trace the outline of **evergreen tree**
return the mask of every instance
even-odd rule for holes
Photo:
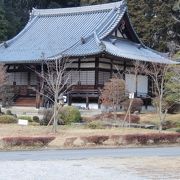
[[[1,5],[0,10],[0,42],[5,41],[7,38],[7,30],[8,22],[5,18],[5,13]]]
[[[129,8],[130,18],[131,16],[135,29],[136,29],[139,36],[147,46],[149,46],[153,48],[161,51],[166,52],[168,51],[168,42],[172,41],[174,37],[174,26],[175,22],[172,17],[172,8],[174,4],[174,2],[170,0],[163,1],[159,0],[129,0],[128,2]]]

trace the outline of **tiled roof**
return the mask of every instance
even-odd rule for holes
[[[103,42],[106,48],[106,52],[115,56],[117,56],[130,59],[132,60],[136,60],[148,62],[161,63],[172,64],[177,62],[175,62],[170,60],[165,56],[164,56],[158,52],[151,49],[140,44],[135,43],[128,40],[122,39],[115,40],[111,38],[106,38]]]
[[[23,30],[14,38],[0,45],[0,62],[11,63],[39,62],[44,58],[51,59],[63,56],[85,56],[99,54],[105,51],[113,55],[133,59],[137,59],[145,61],[154,61],[159,62],[166,61],[157,54],[148,49],[141,48],[137,50],[137,45],[125,40],[119,40],[115,46],[107,38],[116,27],[127,10],[126,2],[123,0],[119,2],[99,5],[74,8],[66,8],[41,10],[33,9],[30,20]],[[146,53],[152,57],[148,59]],[[142,56],[143,52],[146,55]]]

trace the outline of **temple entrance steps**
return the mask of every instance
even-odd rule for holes
[[[34,97],[19,97],[15,100],[14,105],[14,106],[18,106],[31,107],[36,107],[36,98]]]

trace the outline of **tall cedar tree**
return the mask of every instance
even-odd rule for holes
[[[5,18],[5,13],[3,9],[2,8],[1,6],[0,9],[0,42],[1,42],[7,39],[7,30],[8,22]]]

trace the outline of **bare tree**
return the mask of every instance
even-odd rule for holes
[[[169,71],[171,66],[167,64],[150,63],[142,66],[144,73],[148,75],[151,79],[153,84],[152,88],[153,90],[153,95],[155,96],[154,100],[154,104],[157,110],[157,112],[159,116],[159,131],[163,130],[162,129],[162,125],[165,119],[167,112],[167,108],[164,108],[164,98],[166,90],[165,87],[165,83],[167,83],[166,79],[166,75],[168,71]]]
[[[57,133],[58,114],[62,106],[61,102],[59,102],[59,100],[72,85],[69,80],[70,80],[71,72],[69,69],[70,69],[72,61],[70,59],[64,58],[59,58],[61,59],[45,60],[43,62],[41,72],[38,72],[38,74],[41,80],[41,85],[40,91],[39,93],[51,101],[53,105],[53,116],[51,122],[53,119],[53,131]]]

